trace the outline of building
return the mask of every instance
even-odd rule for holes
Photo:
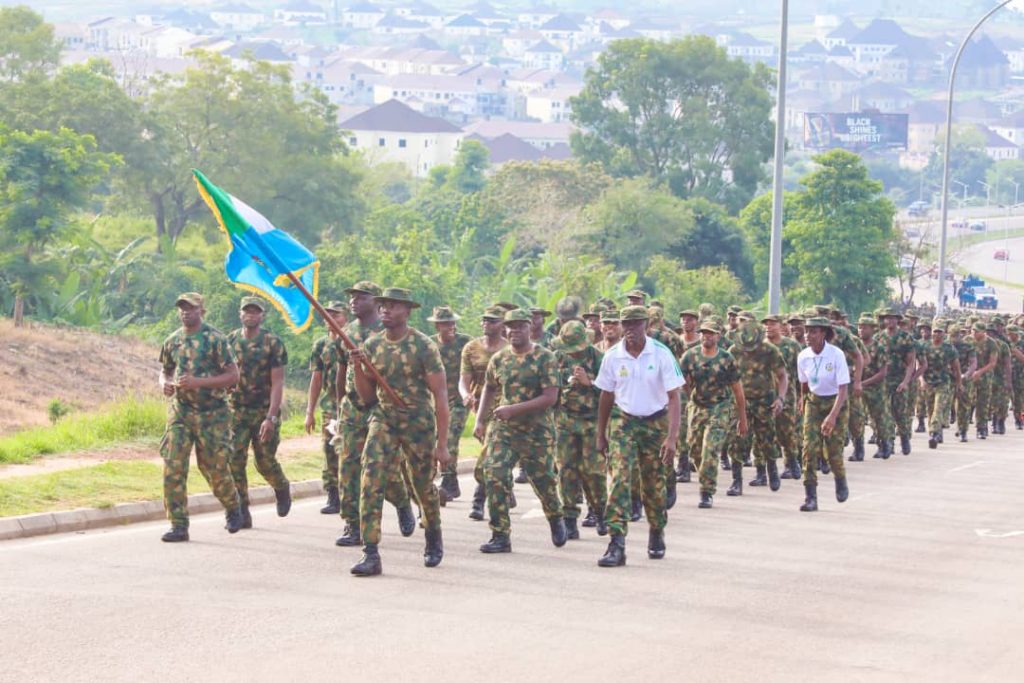
[[[963,90],[1000,90],[1008,84],[1010,65],[1007,57],[987,36],[982,35],[971,42],[964,51],[957,72],[957,87]],[[952,62],[952,57],[946,63],[947,74]]]
[[[469,135],[474,134],[487,139],[497,138],[509,134],[525,141],[540,150],[550,150],[557,149],[561,146],[568,147],[573,127],[569,122],[546,123],[527,121],[495,120],[479,120],[465,126],[465,133]]]
[[[236,31],[251,31],[264,23],[267,19],[262,12],[245,4],[236,3],[217,6],[209,10],[209,17],[221,28]]]
[[[399,35],[420,34],[430,29],[430,26],[424,22],[400,16],[396,14],[385,15],[372,29],[372,33],[380,35]]]
[[[1015,160],[1020,159],[1020,147],[1016,144],[996,133],[991,129],[986,126],[978,125],[975,127],[982,134],[984,141],[985,151],[988,156],[995,161]]]
[[[549,20],[539,27],[539,31],[549,43],[557,46],[566,53],[572,51],[585,34],[579,24],[564,14],[559,14]]]
[[[860,34],[861,30],[852,20],[846,19],[837,27],[826,34],[821,41],[825,48],[830,50],[835,47],[840,46],[847,46],[847,42]]]
[[[867,75],[876,75],[879,64],[884,57],[908,40],[910,36],[894,21],[886,19],[875,19],[856,35],[846,41],[846,45],[853,53],[860,70]]]
[[[522,65],[527,68],[542,69],[548,69],[554,71],[561,70],[565,62],[565,57],[561,49],[546,40],[542,40],[525,50],[522,57]]]
[[[861,87],[862,79],[856,74],[836,64],[828,62],[795,72],[790,82],[796,89],[814,92],[827,100],[836,100],[849,94]]]
[[[527,117],[544,123],[557,123],[570,120],[571,110],[570,98],[579,94],[580,88],[554,88],[556,89],[538,90],[526,96],[525,111]]]
[[[559,11],[553,7],[541,5],[534,5],[528,10],[518,13],[517,22],[522,28],[531,29],[538,29],[546,23],[559,15]]]
[[[852,109],[849,111],[869,111],[874,110],[884,113],[895,113],[904,111],[913,104],[914,98],[909,92],[897,86],[879,81],[874,81],[854,91],[851,96]]]
[[[274,20],[287,26],[306,26],[325,25],[329,22],[327,12],[324,7],[309,0],[291,0],[287,6],[274,12]]]
[[[897,85],[914,85],[918,87],[934,82],[940,74],[941,58],[926,39],[909,36],[904,41],[879,60],[876,75],[880,80]]]
[[[374,27],[380,21],[384,18],[386,14],[384,10],[370,2],[360,2],[344,9],[341,14],[341,23],[344,27],[364,30],[368,30]]]
[[[732,58],[738,58],[750,64],[759,62],[766,63],[775,63],[777,59],[777,51],[774,44],[758,39],[751,35],[743,32],[734,32],[723,42],[727,55]]]
[[[487,25],[475,18],[467,14],[463,14],[450,21],[443,26],[443,31],[446,35],[453,36],[481,36],[486,34],[488,30]]]
[[[363,153],[369,163],[386,162],[402,163],[415,177],[426,177],[434,166],[452,164],[464,137],[463,131],[456,126],[442,119],[427,116],[396,100],[390,100],[341,122],[340,127],[349,133],[348,142],[350,147]]]

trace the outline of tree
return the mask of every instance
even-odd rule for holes
[[[69,232],[72,226],[71,213],[87,201],[90,191],[118,159],[112,155],[97,152],[95,141],[91,136],[78,134],[68,129],[62,129],[56,133],[37,131],[30,133],[18,131],[0,132],[0,254],[0,270],[6,271],[5,279],[11,283],[15,294],[14,309],[15,325],[22,325],[25,297],[41,293],[48,264],[39,262],[43,249]]]
[[[763,64],[751,68],[739,59],[732,59],[707,36],[692,36],[667,43],[638,38],[613,42],[600,56],[596,67],[588,71],[583,91],[571,100],[573,121],[581,128],[570,140],[576,156],[586,162],[598,162],[611,174],[623,176],[645,175],[667,184],[678,197],[701,196],[727,205],[735,212],[747,203],[765,176],[763,166],[773,153],[772,99],[768,90],[773,77]]]
[[[684,201],[683,205],[695,218],[689,230],[684,230],[679,239],[668,253],[691,269],[697,269],[709,266],[725,266],[743,283],[745,289],[752,290],[754,286],[752,265],[744,236],[735,219],[727,213],[724,207],[702,198],[694,198]]]
[[[962,186],[951,182],[955,180],[967,185],[969,196],[982,189],[977,181],[985,181],[988,169],[993,165],[993,160],[986,154],[983,134],[976,128],[968,126],[956,126],[952,139],[953,149],[950,166],[950,193],[953,200],[961,196]],[[936,146],[925,169],[925,178],[928,185],[940,190],[942,186],[942,178],[944,151],[944,140],[940,138],[936,141]]]
[[[489,165],[489,152],[483,144],[475,140],[467,140],[462,143],[450,173],[445,182],[456,191],[463,194],[479,192],[486,184],[485,173]]]
[[[786,259],[787,263],[798,271],[799,277],[790,297],[804,304],[833,302],[852,313],[869,310],[889,298],[888,279],[897,275],[891,244],[894,240],[893,225],[895,206],[883,196],[881,183],[868,177],[867,170],[859,156],[843,150],[834,150],[814,157],[819,168],[801,179],[803,189],[795,198],[792,215],[784,230],[793,247]]]
[[[53,26],[45,23],[41,15],[24,6],[0,7],[0,83],[13,83],[36,77],[43,77],[58,66],[60,53],[60,43],[54,36]]]
[[[714,304],[720,310],[724,310],[728,306],[745,300],[742,283],[727,268],[720,266],[709,266],[696,269],[687,269],[677,260],[660,255],[654,257],[646,274],[647,279],[653,282],[656,295],[665,304],[669,319],[674,320],[677,313],[685,309],[696,309],[700,304],[705,302]]]
[[[773,196],[769,193],[755,198],[740,214],[739,225],[745,236],[752,265],[752,275],[755,285],[753,291],[757,296],[766,291],[769,275],[770,249],[773,203]],[[798,273],[794,266],[786,262],[785,256],[792,252],[792,241],[783,230],[782,243],[783,265],[781,275],[781,286],[783,290],[791,288],[798,280]],[[785,192],[783,202],[783,224],[791,216],[797,195],[792,192]]]
[[[1024,160],[1006,160],[994,163],[986,173],[986,181],[992,188],[991,200],[993,204],[1001,204],[1005,206],[1010,206],[1024,201]]]

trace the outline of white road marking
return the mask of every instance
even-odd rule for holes
[[[1000,533],[997,533],[990,529],[975,529],[975,533],[980,537],[985,538],[1001,539],[1010,538],[1018,536],[1024,536],[1024,531],[1018,530]]]
[[[982,460],[983,461],[978,461],[951,469],[946,472],[947,475],[973,468],[984,464],[987,462]]]
[[[527,519],[542,518],[545,516],[542,507],[536,506],[523,514],[521,518],[525,520]]]

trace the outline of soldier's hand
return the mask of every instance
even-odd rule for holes
[[[604,434],[599,434],[597,437],[597,449],[600,454],[606,455],[608,451],[608,446],[609,446],[607,438]]]
[[[268,443],[273,437],[275,425],[269,418],[265,418],[261,425],[259,433],[259,438],[261,443]]]
[[[904,381],[899,384],[896,388],[896,392],[898,393],[902,393],[906,391],[907,387],[907,383]]]
[[[666,439],[661,446],[660,451],[661,459],[666,465],[670,465],[674,464],[676,453],[676,447],[675,442]]]
[[[305,430],[307,434],[311,434],[315,430],[316,424],[315,414],[311,413],[307,413],[305,424]]]
[[[198,389],[198,379],[190,374],[185,374],[178,380],[177,385],[180,389],[187,390]]]
[[[777,397],[774,402],[772,406],[774,415],[777,416],[783,412],[784,408],[784,399],[781,397]]]
[[[860,397],[863,393],[863,384],[861,381],[853,382],[853,393],[854,397]]]
[[[592,383],[590,378],[582,366],[576,366],[573,371],[573,376],[577,383],[584,387],[590,387]]]
[[[361,348],[354,349],[348,350],[348,353],[350,361],[355,363],[358,367],[365,359],[365,354]]]
[[[739,418],[737,429],[737,434],[742,437],[747,435],[748,431],[748,426],[745,414]]]
[[[820,430],[823,436],[828,437],[832,434],[835,428],[836,424],[836,418],[830,414],[822,423]]]
[[[170,397],[174,395],[175,391],[175,384],[171,382],[163,382],[162,385],[162,391],[165,396]]]
[[[482,421],[478,420],[475,425],[473,435],[480,443],[484,442],[486,431],[486,425]]]
[[[450,464],[453,460],[453,459],[448,449],[447,445],[441,446],[442,445],[437,445],[434,450],[434,459],[439,466],[444,467]]]
[[[512,406],[500,406],[494,410],[492,414],[493,418],[502,421],[506,421],[514,417],[514,412]]]

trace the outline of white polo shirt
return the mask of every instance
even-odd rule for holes
[[[811,347],[804,348],[798,356],[797,365],[799,381],[807,384],[813,394],[824,397],[829,397],[837,395],[841,386],[850,384],[850,377],[848,365],[844,353],[837,347],[826,342],[820,354],[815,354]]]
[[[668,392],[682,387],[685,382],[679,366],[671,351],[665,345],[647,336],[643,351],[635,358],[626,350],[624,341],[620,341],[605,353],[595,383],[600,390],[614,393],[616,405],[625,413],[639,417],[645,417],[666,408],[668,403]]]

